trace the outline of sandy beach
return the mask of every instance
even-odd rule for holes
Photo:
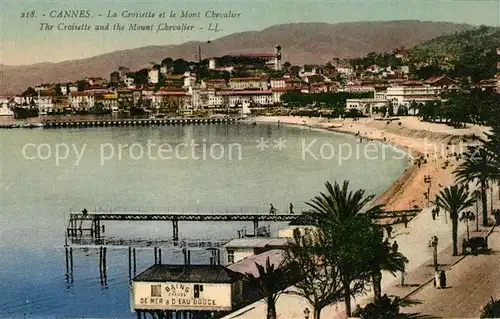
[[[395,278],[385,271],[382,281],[382,290],[391,295],[405,296],[432,277],[433,271],[430,265],[432,258],[428,245],[428,239],[435,235],[441,240],[437,250],[441,261],[448,265],[453,265],[460,257],[451,257],[451,224],[444,213],[435,220],[431,217],[432,204],[429,208],[424,195],[429,185],[424,182],[424,176],[431,175],[430,199],[445,186],[454,182],[452,173],[461,158],[455,155],[464,152],[468,143],[463,141],[463,136],[473,134],[481,136],[488,128],[474,126],[459,130],[440,124],[420,122],[417,118],[403,118],[389,123],[373,119],[347,120],[330,120],[293,117],[257,117],[255,121],[271,123],[281,123],[301,125],[356,135],[365,140],[381,140],[405,149],[410,155],[409,168],[382,194],[375,201],[379,203],[385,203],[388,210],[405,209],[416,207],[424,209],[409,224],[407,228],[400,225],[394,228],[393,238],[397,238],[400,249],[409,259],[406,271],[410,274],[408,280],[411,284],[408,289],[398,286],[401,278]],[[278,318],[303,318],[303,310],[310,306],[304,298],[289,294],[282,294],[278,300],[277,306]],[[261,318],[265,315],[266,304],[259,301],[224,318],[248,319]],[[469,309],[469,314],[477,314],[493,293],[487,282],[484,286],[476,284],[475,309]],[[450,307],[444,311],[434,311],[441,306],[438,301],[429,305],[425,303],[414,309],[425,314],[443,313],[450,317],[462,312]],[[322,312],[322,317],[339,319],[346,318],[343,302],[338,302],[325,307]],[[453,291],[453,298],[444,297],[436,300],[449,303],[459,299],[466,308],[468,296],[460,291]],[[419,300],[427,301],[431,298],[435,298],[435,289],[427,284],[423,290],[417,294]],[[371,286],[366,294],[358,296],[353,302],[353,310],[356,304],[364,306],[371,301]],[[491,260],[477,259],[465,259],[467,263],[484,267],[486,262],[491,268]],[[461,279],[452,268],[451,278],[457,284]],[[460,236],[465,236],[465,228],[461,224],[458,230]],[[474,276],[475,282],[481,282],[479,276]],[[415,161],[423,156],[427,161]],[[495,206],[500,201],[495,197]],[[500,196],[497,188],[495,194]]]
[[[456,129],[445,124],[423,122],[415,117],[404,117],[394,120],[367,118],[362,118],[357,120],[349,119],[332,119],[284,116],[268,117],[257,117],[253,120],[259,122],[301,125],[359,136],[362,141],[377,140],[399,147],[408,152],[410,158],[408,169],[394,182],[392,186],[376,199],[376,204],[385,203],[386,210],[398,210],[427,207],[427,200],[425,196],[429,189],[431,199],[445,186],[453,183],[454,179],[452,173],[460,159],[456,155],[464,152],[469,142],[464,140],[464,136],[483,136],[488,128],[474,125],[463,129]],[[423,178],[431,175],[431,184],[425,183]],[[423,157],[426,160],[416,160]]]

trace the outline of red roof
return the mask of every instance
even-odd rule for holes
[[[272,92],[273,91],[265,90],[234,90],[232,91],[221,91],[220,94],[223,95],[254,95],[271,94]]]
[[[246,77],[244,78],[231,78],[230,81],[259,81],[264,80],[263,78],[259,77]]]
[[[374,88],[374,85],[372,84],[361,84],[357,85],[356,84],[352,85],[347,85],[348,88]]]
[[[411,81],[406,81],[400,84],[403,85],[423,85],[423,82],[422,81],[410,80]]]
[[[434,83],[442,79],[446,79],[453,82],[457,82],[457,81],[451,78],[446,75],[441,75],[439,76],[435,76],[431,77],[424,81],[426,83]]]
[[[92,94],[93,93],[85,92],[71,92],[71,96],[91,96]]]
[[[273,88],[272,90],[273,92],[277,92],[294,91],[299,91],[302,89],[300,88]]]
[[[171,95],[176,96],[185,95],[187,94],[183,91],[175,91],[161,90],[154,94],[155,95]]]

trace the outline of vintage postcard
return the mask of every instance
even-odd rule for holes
[[[0,10],[0,318],[169,318],[174,319],[236,318],[240,319],[411,318],[500,318],[500,232],[495,228],[500,222],[500,0],[322,0],[123,1],[101,0],[2,0]]]

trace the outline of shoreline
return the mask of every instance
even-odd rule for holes
[[[313,128],[331,132],[353,135],[368,141],[375,141],[396,147],[406,152],[410,161],[409,165],[385,191],[375,197],[373,201],[374,205],[385,204],[386,210],[401,210],[417,208],[423,209],[428,206],[427,195],[431,200],[444,186],[454,183],[452,173],[460,159],[455,154],[461,154],[468,144],[463,139],[464,135],[482,134],[487,131],[486,127],[474,126],[468,129],[454,129],[440,123],[433,123],[421,122],[415,117],[402,117],[395,123],[389,120],[377,120],[372,118],[352,119],[333,119],[309,118],[290,116],[261,116],[252,119],[256,122],[265,123],[281,123],[289,125],[307,126]],[[431,183],[425,183],[424,177],[431,176]]]

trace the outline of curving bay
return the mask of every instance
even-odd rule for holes
[[[356,137],[309,129],[304,127],[269,124],[252,125],[241,123],[215,125],[53,130],[22,130],[2,131],[0,138],[0,235],[0,292],[0,317],[39,317],[43,316],[92,317],[135,317],[130,311],[126,253],[116,250],[108,251],[108,289],[99,285],[98,251],[76,251],[73,283],[65,279],[64,232],[70,211],[79,211],[85,207],[90,211],[96,210],[130,212],[145,211],[209,213],[214,212],[268,212],[270,202],[282,213],[293,203],[296,212],[306,208],[304,203],[322,191],[326,180],[350,180],[353,189],[361,188],[372,194],[382,194],[407,167],[408,159],[402,152],[377,142],[360,142]],[[130,224],[106,224],[106,236],[145,238],[171,238],[171,223],[134,223]],[[246,225],[230,223],[180,223],[180,238],[226,238],[236,236],[236,230]],[[139,273],[154,262],[151,251],[140,251],[138,255]],[[164,262],[182,263],[182,253],[168,253]],[[193,258],[195,262],[208,262],[201,253]],[[267,143],[259,149],[258,141]],[[278,224],[271,228],[276,231]]]

